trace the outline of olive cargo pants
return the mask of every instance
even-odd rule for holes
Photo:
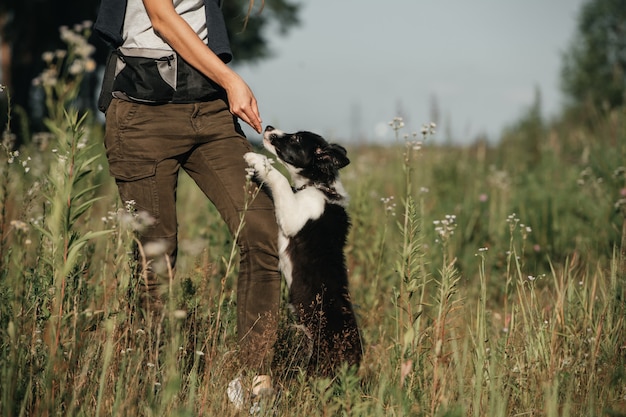
[[[177,236],[176,192],[179,169],[184,169],[215,206],[234,236],[240,224],[240,218],[246,198],[244,187],[246,179],[246,164],[242,155],[252,149],[223,98],[201,103],[179,104],[147,105],[114,99],[106,113],[105,147],[111,175],[115,178],[122,202],[133,200],[137,212],[146,211],[156,222],[138,234],[143,247],[153,241],[165,246],[165,253],[173,266],[176,260]],[[256,351],[256,362],[262,356],[260,349],[271,351],[277,327],[281,280],[278,265],[277,240],[278,233],[272,202],[265,192],[260,192],[245,213],[245,225],[239,234],[237,243],[240,249],[240,266],[237,287],[237,329],[244,357]],[[146,292],[149,299],[158,298],[158,271],[150,270]]]

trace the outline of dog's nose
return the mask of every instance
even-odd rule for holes
[[[267,127],[266,125],[265,132],[270,132],[276,129],[273,126],[269,125]]]

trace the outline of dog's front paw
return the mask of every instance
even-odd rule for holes
[[[249,167],[253,169],[258,176],[262,179],[265,179],[267,174],[271,168],[271,161],[264,155],[252,152],[249,152],[244,155],[244,158]]]
[[[267,159],[264,155],[253,152],[248,152],[244,154],[244,158],[248,165],[249,166],[256,169],[259,166],[264,166],[265,162]]]

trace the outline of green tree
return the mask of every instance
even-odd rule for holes
[[[300,5],[291,0],[265,0],[262,10],[258,8],[249,12],[249,0],[223,0],[223,10],[234,56],[236,65],[248,62],[254,63],[272,56],[272,52],[269,46],[268,29],[275,21],[277,30],[280,35],[286,35],[292,28],[297,27],[300,23],[299,17]],[[256,0],[257,4],[261,0]]]
[[[582,8],[578,18],[577,32],[573,42],[563,57],[562,78],[562,87],[570,106],[575,108],[590,104],[601,110],[609,110],[624,105],[626,86],[626,0],[589,0]]]

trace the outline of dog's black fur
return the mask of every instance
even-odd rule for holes
[[[338,170],[349,164],[345,148],[336,144],[330,144],[320,136],[310,132],[287,134],[268,126],[264,134],[264,146],[279,159],[291,174],[295,187],[260,154],[248,153],[245,157],[250,167],[254,168],[256,176],[270,188],[275,204],[277,221],[280,229],[279,244],[281,268],[289,286],[290,302],[313,344],[307,371],[322,376],[333,376],[343,363],[358,367],[362,356],[362,343],[348,288],[348,278],[345,260],[344,249],[351,222],[346,211],[347,197],[338,176]]]

